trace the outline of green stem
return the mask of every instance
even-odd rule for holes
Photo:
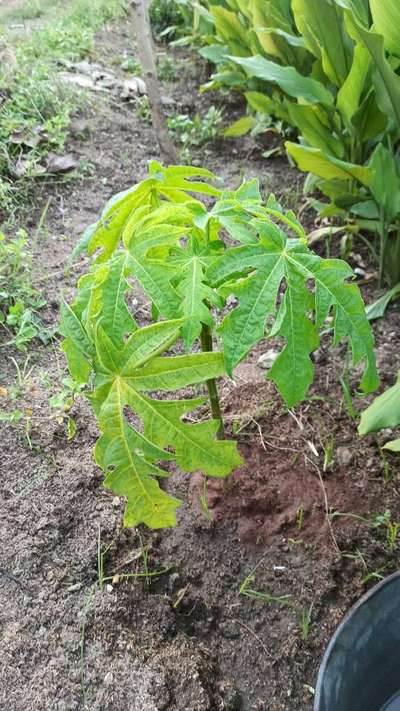
[[[388,236],[387,233],[387,227],[384,212],[382,208],[380,211],[380,249],[379,272],[379,285],[382,289],[384,285],[385,270],[386,256]]]
[[[212,415],[219,423],[219,427],[217,431],[217,439],[224,439],[224,429],[217,387],[216,380],[213,378],[206,381],[209,397]],[[201,337],[201,346],[203,352],[209,352],[213,350],[212,334],[210,329],[207,325],[203,324],[200,339]]]

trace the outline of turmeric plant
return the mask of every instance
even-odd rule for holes
[[[175,166],[166,168],[152,160],[147,179],[113,198],[106,206],[99,221],[89,227],[74,255],[85,249],[93,259],[89,272],[80,278],[75,301],[62,307],[63,347],[71,374],[77,383],[84,384],[101,432],[95,448],[95,460],[105,472],[105,486],[126,499],[125,526],[135,526],[142,522],[155,529],[174,525],[179,501],[159,487],[159,479],[169,475],[163,463],[172,461],[185,472],[200,470],[208,476],[225,477],[241,463],[235,441],[225,439],[217,388],[217,378],[234,375],[234,368],[262,338],[281,336],[285,344],[267,376],[274,381],[288,408],[303,400],[313,379],[314,367],[310,355],[319,346],[319,332],[329,318],[334,343],[347,338],[355,366],[363,361],[362,390],[370,393],[377,385],[372,336],[358,287],[351,282],[352,269],[342,260],[324,259],[309,250],[304,230],[291,211],[285,213],[272,195],[264,202],[256,179],[243,183],[236,191],[222,191],[213,186],[214,175],[205,169]],[[133,285],[141,289],[151,307],[151,325],[139,326],[130,304],[130,294]],[[185,394],[190,387],[207,388],[212,418],[196,417],[196,409],[205,404],[205,397]],[[186,389],[184,397],[165,395]],[[234,295],[238,304],[229,307],[228,297]]]

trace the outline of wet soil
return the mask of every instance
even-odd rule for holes
[[[183,500],[176,529],[159,532],[122,529],[123,502],[102,488],[102,476],[91,456],[98,432],[86,401],[78,397],[72,411],[78,429],[69,442],[64,421],[49,405],[49,397],[59,390],[66,368],[56,342],[47,347],[34,343],[29,357],[10,348],[1,350],[2,408],[9,412],[18,406],[26,415],[18,425],[1,423],[0,545],[0,708],[12,711],[165,711],[310,711],[317,670],[330,636],[349,608],[371,584],[399,567],[399,552],[388,547],[385,528],[371,525],[377,515],[389,508],[393,520],[400,520],[399,459],[389,456],[383,461],[376,437],[360,439],[345,406],[338,378],[343,368],[343,348],[328,349],[324,342],[315,355],[317,376],[308,400],[289,414],[256,361],[271,345],[260,344],[235,374],[235,380],[220,383],[227,435],[237,437],[244,463],[226,484],[176,472],[168,481],[168,489]],[[83,257],[77,269],[64,272],[67,256],[87,225],[94,220],[107,198],[144,177],[148,160],[159,155],[151,128],[136,117],[131,107],[109,97],[96,96],[87,111],[76,118],[68,150],[93,168],[80,180],[39,185],[31,212],[23,222],[33,239],[44,206],[51,200],[35,258],[36,282],[48,301],[42,317],[49,324],[56,323],[61,296],[71,294],[78,272],[86,267]],[[302,177],[282,158],[266,160],[250,140],[210,144],[193,158],[224,177],[227,186],[237,185],[241,175],[260,177],[264,189],[272,190],[295,208],[301,206]],[[376,323],[377,352],[383,385],[391,384],[400,365],[400,313],[392,306],[386,319]],[[179,81],[164,88],[180,112],[197,109],[222,99],[197,96],[201,68],[185,59]],[[104,30],[98,40],[96,60],[106,65],[133,45],[125,25]],[[233,119],[241,108],[227,104],[227,117]],[[24,372],[18,383],[13,357]],[[355,408],[363,409],[364,401],[355,401]],[[374,299],[374,284],[366,297]]]

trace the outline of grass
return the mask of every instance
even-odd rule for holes
[[[61,4],[42,0],[30,0],[19,8],[0,15],[0,22],[10,22],[19,18],[28,19],[41,16],[41,28],[34,29],[19,41],[5,29],[2,34],[2,55],[8,60],[2,62],[0,68],[0,93],[4,98],[0,105],[0,202],[2,211],[0,222],[12,222],[17,208],[27,199],[32,182],[47,173],[46,158],[49,152],[62,153],[65,147],[70,123],[73,112],[86,103],[86,94],[59,81],[59,72],[70,63],[89,57],[93,54],[95,32],[108,21],[116,19],[123,11],[123,0],[74,0],[61,9]]]

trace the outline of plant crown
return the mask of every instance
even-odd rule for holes
[[[372,336],[358,287],[349,281],[353,270],[339,259],[323,259],[308,248],[305,232],[292,212],[284,212],[272,194],[265,203],[255,179],[243,183],[236,191],[220,190],[212,185],[215,176],[206,169],[176,166],[166,168],[152,160],[147,179],[109,200],[98,222],[88,228],[72,257],[86,249],[93,259],[89,272],[80,278],[75,301],[62,307],[63,346],[71,375],[77,383],[85,385],[102,434],[95,447],[95,460],[105,472],[105,486],[127,499],[124,524],[133,527],[142,522],[155,529],[174,525],[179,501],[160,488],[157,480],[168,475],[161,463],[173,461],[185,472],[201,471],[210,476],[225,477],[241,463],[235,442],[216,437],[221,424],[216,418],[206,419],[190,414],[206,402],[203,397],[168,397],[164,395],[234,374],[234,369],[257,343],[267,337],[281,336],[285,344],[267,376],[273,380],[289,408],[303,400],[313,379],[314,367],[310,355],[319,345],[319,332],[328,319],[334,343],[347,338],[355,365],[363,362],[362,390],[370,393],[377,385]],[[141,328],[129,306],[132,286],[140,287],[151,304],[152,322]],[[212,333],[219,349],[212,353]],[[232,307],[226,299],[233,295],[237,304]],[[203,196],[204,202],[192,195]]]

